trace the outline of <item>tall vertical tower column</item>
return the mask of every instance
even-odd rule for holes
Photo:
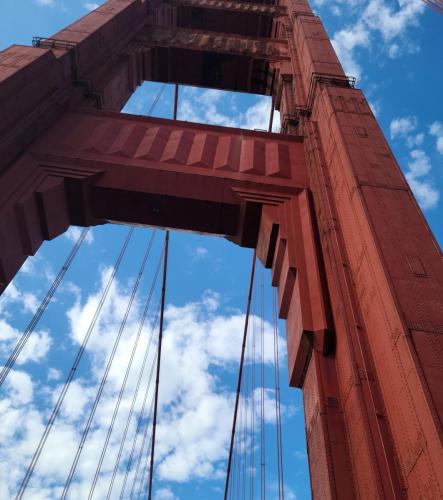
[[[305,375],[296,382],[303,388],[312,486],[314,498],[443,498],[442,420],[443,416],[443,392],[440,385],[443,372],[443,272],[441,251],[430,230],[363,94],[344,73],[320,20],[312,11],[305,0],[285,1],[290,19],[281,29],[288,33],[293,74],[291,91],[283,94],[283,117],[294,117],[296,125],[291,129],[304,134],[306,156],[335,330],[335,353],[325,357],[314,351]],[[334,416],[338,411],[343,417],[350,464],[338,453],[343,447],[341,430],[335,427]],[[354,483],[338,481],[340,473],[352,475]]]

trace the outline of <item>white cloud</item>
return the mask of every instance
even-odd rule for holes
[[[31,361],[36,362],[40,361],[45,358],[50,348],[52,341],[48,331],[36,331],[31,334],[16,361],[16,364],[21,365]],[[24,333],[14,328],[8,323],[4,319],[0,318],[0,339],[1,343],[0,348],[0,352],[3,356],[8,357],[23,334]]]
[[[417,126],[417,118],[414,116],[407,116],[409,117],[396,118],[391,121],[390,126],[390,134],[392,139],[396,138],[397,136],[404,137],[406,136],[415,130]]]
[[[9,395],[13,403],[22,404],[26,404],[32,401],[33,393],[33,386],[31,378],[29,375],[21,371],[11,370],[6,380],[7,389],[9,389]]]
[[[198,261],[205,259],[208,255],[208,249],[202,246],[197,246],[196,248],[190,249],[189,250],[192,260],[197,261]]]
[[[413,133],[416,131],[418,122],[416,116],[408,116],[406,117],[396,118],[391,121],[390,126],[390,133],[391,139],[395,139],[399,137],[404,139],[406,144],[408,148],[415,148],[423,145],[425,134],[423,133]],[[415,152],[413,156],[414,158]]]
[[[365,25],[361,22],[357,22],[353,27],[341,30],[335,33],[332,42],[341,63],[346,73],[350,75],[354,76],[358,79],[361,75],[361,66],[356,62],[355,50],[358,48],[369,47],[370,43],[369,32]]]
[[[419,203],[423,209],[433,208],[437,205],[439,198],[439,192],[428,181],[421,179],[431,171],[431,164],[430,159],[426,153],[421,149],[411,150],[410,155],[411,159],[408,163],[409,170],[406,173],[406,178]]]
[[[391,6],[387,4],[386,0],[370,0],[364,12],[362,17],[367,26],[374,31],[379,31],[384,39],[389,41],[398,36],[403,34],[409,26],[418,24],[419,18],[419,14],[423,13],[425,9],[425,3],[421,0],[398,0],[398,9],[394,10]]]
[[[268,98],[261,98],[252,106],[246,110],[240,126],[243,128],[255,130],[263,130],[268,131],[270,118],[271,106],[271,100]],[[279,113],[275,110],[273,120],[273,130],[278,129],[278,125],[280,122],[280,118]]]
[[[220,295],[212,291],[206,291],[200,300],[180,306],[169,305],[166,309],[157,436],[156,469],[160,483],[156,498],[163,499],[175,498],[172,489],[163,481],[186,481],[196,478],[203,480],[223,479],[233,413],[234,389],[227,387],[220,377],[223,372],[234,378],[238,366],[244,321],[244,314],[223,315],[220,310]],[[30,484],[32,495],[40,500],[58,497],[77,448],[81,433],[100,380],[105,360],[110,352],[129,299],[128,289],[121,283],[115,281],[86,352],[89,363],[88,376],[74,379]],[[37,404],[37,397],[45,397],[50,408],[61,387],[57,381],[66,375],[50,367],[47,376],[47,385],[40,385],[36,392],[31,378],[23,372],[13,371],[8,381],[6,398],[0,402],[1,436],[6,436],[0,451],[0,492],[3,498],[13,497],[40,437],[47,418],[47,408]],[[136,301],[114,361],[70,491],[73,498],[86,498],[114,408],[116,399],[136,334],[142,306]],[[147,332],[141,337],[103,466],[101,479],[97,485],[96,498],[104,498],[122,437],[148,338]],[[96,293],[84,297],[78,296],[68,313],[70,339],[78,346],[88,326],[109,273],[107,268],[103,273]],[[123,467],[128,457],[135,431],[135,420],[141,408],[142,393],[137,399],[120,469],[117,474],[114,494],[121,488],[124,473]],[[263,325],[266,365],[271,366],[273,359],[273,328],[266,321]],[[273,390],[265,386],[265,421],[269,426],[274,422],[275,406]],[[148,379],[156,348],[154,340],[143,378],[144,384]],[[0,328],[4,338],[11,339],[17,334],[12,328]],[[284,339],[278,340],[284,366]],[[260,324],[260,319],[252,316],[251,328]],[[255,389],[256,406],[260,398],[260,389]],[[289,409],[282,405],[283,416],[289,414]],[[257,406],[255,412],[258,420],[259,412]],[[247,357],[246,366],[251,364]]]
[[[155,492],[154,497],[155,500],[179,500],[177,496],[174,495],[172,491],[168,488],[160,488]]]
[[[184,481],[194,478],[216,477],[223,474],[233,410],[233,393],[226,390],[211,372],[211,366],[235,371],[238,364],[244,320],[244,315],[223,316],[218,313],[219,295],[208,290],[199,302],[187,304],[181,307],[169,306],[166,312],[166,325],[164,341],[160,395],[160,417],[158,431],[158,469],[160,478],[167,480]],[[103,359],[107,356],[127,301],[127,295],[117,283],[111,290],[108,304],[104,309],[102,318],[88,348],[89,353],[95,361],[92,366],[93,376],[89,381],[77,380],[71,385],[69,398],[63,407],[60,420],[66,428],[63,432],[65,441],[73,424],[77,424],[84,415],[94,393],[96,384],[101,375],[97,365],[103,366]],[[109,374],[109,385],[96,417],[99,426],[95,432],[91,431],[91,443],[85,447],[83,462],[89,456],[93,459],[100,448],[113,408],[113,400],[121,382],[123,368],[127,362],[129,347],[135,335],[136,323],[136,317],[128,326],[127,335],[117,353],[115,366]],[[98,294],[87,298],[83,306],[78,301],[68,313],[71,323],[71,337],[77,344],[84,333],[86,325],[97,303]],[[270,364],[273,358],[271,326],[265,322],[265,361]],[[274,408],[272,393],[265,389],[265,409],[266,421],[270,423]],[[68,445],[65,463],[60,465],[60,477],[68,466],[74,449]],[[91,470],[79,466],[80,477],[90,477]],[[123,415],[129,406],[129,398],[122,403]],[[112,457],[118,442],[118,437],[108,454]],[[105,271],[102,280],[102,288],[109,271]],[[121,428],[117,425],[116,436],[121,435]],[[127,387],[135,386],[132,378]],[[135,362],[140,367],[141,357]],[[79,497],[84,496],[80,487]],[[279,348],[283,349],[283,339]],[[75,442],[75,432],[71,438]]]
[[[375,117],[377,118],[381,111],[381,104],[380,100],[373,101],[369,100],[368,103]]]
[[[70,226],[68,230],[64,233],[64,236],[69,240],[75,243],[76,243],[78,239],[83,231],[83,228],[81,228],[77,226]],[[91,229],[90,228],[84,240],[85,243],[90,244],[94,241],[93,233]]]
[[[90,11],[97,9],[99,6],[99,4],[97,3],[93,3],[87,2],[85,3],[84,4],[85,8]]]
[[[411,159],[408,163],[409,170],[412,177],[420,177],[428,174],[431,169],[430,159],[426,153],[422,150],[412,150],[410,153]]]
[[[439,198],[439,193],[429,182],[423,181],[412,176],[407,173],[406,177],[410,186],[420,205],[424,209],[428,209],[433,208],[437,205]]]
[[[51,346],[52,342],[49,332],[45,331],[39,332],[33,332],[27,341],[25,346],[21,352],[17,360],[17,364],[21,365],[26,363],[30,361],[37,362],[45,358]]]
[[[417,149],[424,143],[424,133],[415,133],[417,126],[417,117],[413,116],[407,116],[393,119],[390,124],[390,135],[392,139],[401,138],[405,141],[406,146],[413,149],[409,152],[410,157],[405,174],[406,178],[420,205],[424,209],[434,208],[437,204],[439,199],[439,193],[429,180],[424,179],[430,172],[432,167],[430,158],[423,149]],[[438,134],[439,129],[438,125],[430,127],[430,133]]]
[[[441,122],[436,121],[430,125],[429,130],[430,135],[431,135],[436,138],[436,147],[439,152],[439,153],[443,155],[443,126]]]
[[[47,374],[48,381],[55,381],[60,380],[60,379],[62,375],[60,371],[54,368],[50,368],[48,371],[48,376]]]
[[[389,47],[388,52],[389,57],[393,59],[397,57],[400,51],[400,46],[396,43],[394,43]]]
[[[409,148],[417,147],[422,145],[424,141],[424,133],[420,133],[406,137],[406,143]]]
[[[389,58],[393,59],[404,53],[415,53],[421,49],[417,42],[407,37],[407,30],[412,26],[418,25],[421,15],[425,9],[425,3],[421,0],[399,0],[395,2],[384,0],[372,0],[365,2],[358,0],[349,1],[341,0],[336,0],[327,4],[334,15],[340,16],[345,8],[347,15],[354,20],[348,22],[348,26],[336,32],[332,38],[332,42],[346,73],[359,79],[362,75],[362,70],[358,57],[357,50],[364,48],[370,51],[378,41],[377,34],[381,39],[381,46],[385,48]],[[317,0],[316,4],[321,7],[324,2]]]
[[[0,313],[7,314],[7,310],[10,305],[15,304],[19,305],[24,313],[35,313],[38,307],[39,302],[36,296],[30,292],[22,291],[18,289],[14,282],[11,282],[8,286],[5,291],[2,295],[0,299]]]
[[[180,102],[178,115],[179,119],[188,121],[255,130],[268,130],[270,117],[271,105],[271,98],[263,96],[256,98],[256,102],[243,112],[238,110],[236,104],[236,98],[233,94],[218,90],[209,89],[202,92],[194,88],[186,87],[183,92],[183,97]],[[279,131],[280,115],[278,111],[274,111],[273,131]]]

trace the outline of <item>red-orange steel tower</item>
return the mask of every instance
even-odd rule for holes
[[[283,0],[278,4],[222,0],[112,0],[49,39],[34,39],[34,47],[14,46],[0,53],[0,285],[3,290],[28,256],[34,254],[43,240],[56,237],[71,224],[92,225],[112,221],[167,226],[223,235],[243,246],[256,247],[261,261],[272,269],[273,283],[279,289],[279,315],[286,319],[290,384],[303,388],[312,492],[315,499],[419,499],[443,498],[442,424],[443,420],[443,257],[364,97],[344,73],[321,22],[305,0]],[[281,110],[283,134],[262,133],[126,115],[118,112],[144,79],[271,95],[276,108]]]

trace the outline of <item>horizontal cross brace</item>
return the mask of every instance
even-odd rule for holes
[[[186,29],[168,28],[157,26],[148,26],[138,34],[135,39],[146,48],[153,47],[158,47],[177,48],[198,51],[246,56],[251,58],[271,61],[275,61],[289,59],[289,55],[288,46],[286,40],[246,37],[238,35],[231,35],[224,33],[206,32],[193,29]]]
[[[281,17],[287,15],[287,10],[286,6],[273,5],[256,3],[242,3],[237,1],[221,0],[167,0],[170,5],[184,6],[215,10],[231,11],[236,12],[257,14],[266,15],[274,17]]]

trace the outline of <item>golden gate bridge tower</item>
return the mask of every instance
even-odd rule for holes
[[[443,268],[441,251],[430,230],[362,92],[344,72],[320,20],[305,0],[256,1],[236,0],[111,0],[50,38],[35,38],[32,47],[15,45],[0,53],[0,291],[4,290],[29,255],[33,255],[44,240],[56,238],[72,224],[86,227],[111,222],[176,228],[224,236],[238,245],[256,249],[257,257],[272,273],[272,285],[278,288],[278,315],[286,321],[289,382],[303,390],[306,432],[312,493],[314,499],[443,499],[443,388]],[[130,115],[119,112],[144,80],[269,95],[274,109],[281,111],[281,133],[251,131]]]

